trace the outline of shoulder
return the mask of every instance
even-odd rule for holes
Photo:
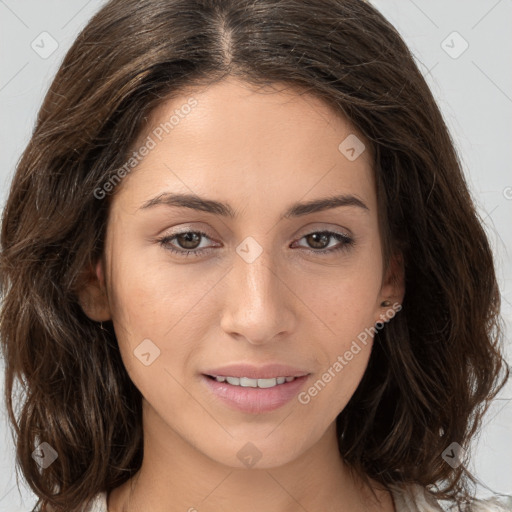
[[[409,484],[401,486],[397,485],[390,486],[390,491],[393,497],[396,512],[443,512],[443,509],[431,493],[423,487],[417,484]]]
[[[96,495],[90,500],[88,504],[84,505],[83,512],[107,512],[107,492],[101,492]]]
[[[410,484],[402,486],[397,485],[389,487],[395,503],[396,512],[441,512],[453,510],[443,508],[433,495],[425,488],[417,484]],[[512,498],[508,498],[506,501],[494,498],[483,500],[475,499],[467,510],[467,512],[512,512]]]

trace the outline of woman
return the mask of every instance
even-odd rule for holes
[[[33,135],[18,166],[2,223],[2,345],[7,364],[6,397],[10,418],[16,430],[19,466],[39,500],[34,510],[116,512],[187,510],[434,511],[444,499],[457,510],[478,510],[465,450],[480,426],[483,413],[509,374],[500,352],[499,296],[491,250],[472,203],[451,139],[435,101],[403,40],[377,10],[360,0],[285,1],[205,0],[112,0],[90,21],[69,51],[43,103]],[[13,384],[17,378],[27,391],[17,417],[13,407]]]

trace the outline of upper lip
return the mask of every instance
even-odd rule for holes
[[[217,376],[234,377],[246,377],[254,379],[264,379],[289,376],[298,377],[310,374],[305,370],[287,365],[275,363],[276,364],[268,364],[261,366],[255,366],[247,364],[232,364],[221,367],[206,370],[202,373],[215,377]]]

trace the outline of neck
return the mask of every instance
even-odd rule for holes
[[[295,512],[299,510],[329,510],[340,512],[393,511],[391,495],[376,485],[372,486],[380,502],[376,501],[370,489],[351,473],[339,454],[336,433],[336,426],[333,422],[318,442],[295,459],[283,465],[258,470],[257,465],[243,469],[226,466],[208,457],[196,449],[174,430],[170,429],[154,410],[145,403],[144,416],[144,455],[141,467],[135,476],[111,492],[108,497],[108,512],[140,512],[150,510],[154,512],[206,512],[227,509],[242,512],[261,510],[268,512]]]

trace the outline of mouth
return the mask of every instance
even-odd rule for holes
[[[243,413],[256,414],[268,413],[280,408],[289,403],[297,396],[305,385],[311,374],[307,374],[299,376],[284,376],[264,378],[251,378],[243,376],[237,377],[233,376],[202,374],[205,392],[219,400],[218,405],[227,406]]]
[[[296,379],[302,376],[281,376],[273,378],[257,378],[259,379],[241,376],[243,377],[209,375],[205,374],[206,377],[217,382],[223,383],[225,382],[233,386],[267,389],[282,385],[286,383],[292,382]]]

